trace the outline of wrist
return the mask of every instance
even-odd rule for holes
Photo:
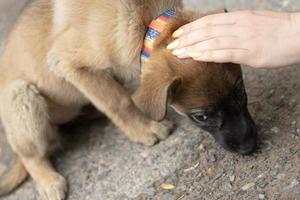
[[[294,31],[292,32],[296,33],[300,34],[300,13],[296,12],[298,13],[289,13],[289,20],[291,31]]]
[[[295,60],[295,62],[300,63],[300,13],[289,13],[289,29],[290,33],[288,38],[290,39],[288,40],[291,48],[293,47],[293,51],[296,52],[293,54],[294,56],[293,60]]]

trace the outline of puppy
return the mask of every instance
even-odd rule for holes
[[[190,118],[202,128],[210,132],[222,146],[229,150],[245,154],[251,153],[255,149],[256,129],[247,109],[247,99],[242,80],[242,74],[240,66],[232,64],[200,63],[190,59],[180,60],[174,57],[166,47],[172,40],[171,34],[175,29],[201,16],[195,14],[179,11],[167,20],[151,47],[151,55],[141,70],[140,55],[148,25],[167,9],[181,7],[178,0],[66,0],[38,0],[20,17],[7,42],[6,48],[0,61],[0,113],[9,143],[18,157],[16,163],[0,180],[0,195],[7,194],[22,182],[28,174],[33,178],[42,199],[55,200],[66,199],[67,181],[54,169],[49,160],[49,155],[59,144],[59,136],[56,126],[69,122],[80,114],[82,108],[91,104],[111,119],[132,141],[152,146],[159,140],[166,139],[172,129],[172,123],[165,120],[167,105],[171,106],[179,113]],[[136,91],[131,95],[129,85],[138,82]]]

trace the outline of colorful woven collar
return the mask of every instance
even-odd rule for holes
[[[169,20],[170,19],[174,16],[176,15],[176,11],[172,9],[168,9],[170,10],[167,10],[156,19],[154,20],[150,23],[148,31],[145,38],[144,43],[141,54],[141,70],[143,71],[145,64],[149,59],[151,55],[152,49],[153,51],[153,46],[157,37],[163,32]]]

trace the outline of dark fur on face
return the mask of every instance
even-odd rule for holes
[[[172,32],[184,24],[192,20],[180,16],[171,22],[168,29],[159,37],[157,41],[149,62],[146,66],[141,79],[141,85],[134,95],[134,98],[137,104],[147,115],[156,120],[161,120],[165,117],[168,103],[179,113],[190,118],[193,121],[201,128],[211,133],[214,137],[225,149],[245,155],[254,152],[256,145],[256,137],[257,133],[255,124],[248,111],[247,106],[247,97],[243,83],[241,66],[234,64],[224,64],[197,62],[191,59],[181,60],[172,55],[166,47],[172,40],[171,36]]]
[[[237,152],[241,154],[251,154],[255,150],[256,144],[256,128],[255,124],[248,111],[247,106],[247,97],[244,86],[243,81],[239,80],[235,86],[231,93],[218,103],[217,104],[192,110],[188,115],[198,126],[207,131],[211,133],[218,142],[226,149],[230,151]]]

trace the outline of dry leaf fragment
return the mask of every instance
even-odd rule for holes
[[[175,189],[175,186],[173,184],[167,183],[163,183],[161,186],[162,189],[167,190],[171,190]]]
[[[237,176],[233,175],[228,178],[230,178],[230,182],[233,183],[235,181],[236,177]]]

